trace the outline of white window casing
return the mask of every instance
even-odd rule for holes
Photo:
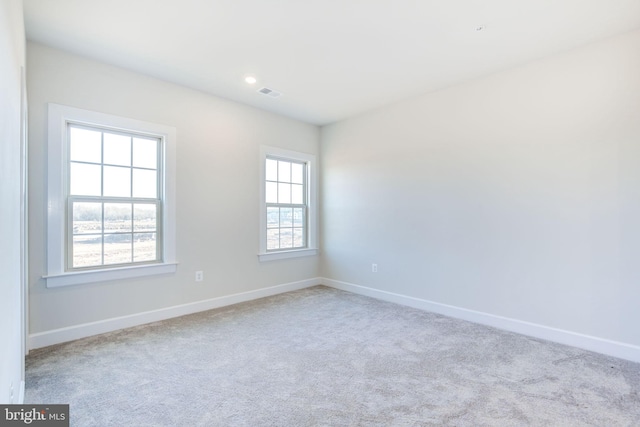
[[[316,255],[318,254],[317,231],[318,224],[317,211],[317,167],[315,155],[261,145],[260,154],[260,209],[259,216],[260,232],[259,251],[258,255],[261,262],[266,261]],[[283,203],[267,203],[267,160],[274,161],[280,160],[283,164],[304,165],[304,200],[288,200]],[[285,248],[269,246],[268,239],[267,209],[294,209],[298,211],[304,210],[304,244],[299,247]],[[276,185],[288,185],[278,177],[273,183],[273,177],[269,182]]]
[[[55,104],[48,104],[48,182],[47,229],[47,273],[44,277],[47,287],[56,287],[161,274],[175,273],[177,267],[175,245],[175,191],[175,151],[176,131],[173,127]],[[68,191],[68,182],[71,165],[69,154],[69,134],[71,126],[93,128],[107,132],[125,133],[158,139],[159,143],[158,168],[158,190],[157,201],[159,208],[157,219],[157,241],[159,258],[146,263],[121,263],[112,267],[103,264],[94,268],[74,268],[70,259],[73,234],[71,230],[71,207],[74,202]],[[123,202],[123,200],[113,199],[106,202]],[[148,199],[141,202],[150,203],[152,199]],[[136,200],[131,198],[132,207]],[[137,170],[132,165],[132,172]]]

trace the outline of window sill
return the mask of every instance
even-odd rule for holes
[[[313,256],[318,254],[318,249],[299,249],[301,250],[284,251],[276,252],[262,253],[258,254],[259,260],[260,262],[277,260],[293,258],[309,256]]]
[[[92,270],[66,273],[43,276],[45,280],[47,288],[51,288],[99,282],[132,278],[154,275],[175,273],[177,270],[177,263],[165,263],[161,264],[157,264],[115,268],[103,270]]]

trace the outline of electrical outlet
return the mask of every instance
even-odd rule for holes
[[[376,263],[372,263],[371,267],[371,271],[374,273],[377,273],[378,271],[378,265]]]
[[[202,282],[204,277],[203,275],[203,271],[196,271],[195,274],[195,281],[198,282]]]

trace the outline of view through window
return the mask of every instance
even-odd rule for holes
[[[68,124],[68,233],[68,270],[154,262],[162,260],[160,239],[161,235],[160,223],[161,201],[160,139],[146,136],[80,125]]]
[[[305,163],[291,160],[267,157],[265,167],[265,188],[267,239],[266,250],[271,251],[298,249],[307,247],[307,176]]]

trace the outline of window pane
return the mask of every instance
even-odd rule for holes
[[[148,198],[157,198],[157,173],[155,170],[133,169],[133,197]]]
[[[287,184],[279,183],[278,186],[278,203],[291,203],[291,184]]]
[[[293,209],[291,208],[280,208],[280,227],[292,227],[293,222]]]
[[[304,209],[302,208],[294,208],[293,211],[293,226],[296,227],[303,227],[304,225]]]
[[[303,247],[304,245],[304,238],[303,229],[301,228],[294,228],[293,231],[293,246],[296,247]]]
[[[271,228],[275,227],[279,227],[279,208],[275,207],[268,207],[267,210],[267,227]]]
[[[279,236],[280,230],[276,228],[277,229],[268,229],[267,232],[267,249],[270,250],[279,249]]]
[[[288,229],[281,229],[280,232],[280,249],[292,248],[293,246],[293,233],[291,228],[286,228]]]
[[[104,196],[119,197],[131,197],[131,179],[130,168],[108,166],[104,166]]]
[[[298,184],[302,184],[304,183],[303,178],[304,174],[303,173],[304,167],[302,164],[296,163],[292,163],[292,171],[291,181],[294,183]]]
[[[289,162],[282,161],[278,161],[278,181],[285,182],[291,182],[291,163]]]
[[[133,138],[133,166],[143,168],[158,169],[158,139]]]
[[[76,234],[101,233],[102,229],[102,203],[74,202],[72,208],[73,214],[72,218],[73,222],[72,228],[74,236]]]
[[[156,231],[157,227],[156,222],[156,204],[134,204],[134,231]]]
[[[171,128],[109,115],[102,115],[61,106],[49,109],[51,123],[59,123],[62,127],[49,141],[49,166],[52,176],[50,196],[59,198],[51,203],[62,207],[61,214],[50,217],[47,225],[58,238],[60,245],[51,264],[56,270],[71,273],[77,269],[90,281],[109,276],[109,270],[141,262],[146,264],[168,262],[173,262],[175,219],[164,212],[174,212],[175,197],[173,184],[175,173],[165,174],[165,159],[170,173],[174,168],[174,132]],[[59,278],[51,281],[56,285],[68,284],[70,280]],[[148,271],[152,274],[165,269],[153,266]],[[165,178],[170,185],[165,188]]]
[[[134,233],[134,241],[133,245],[134,249],[134,262],[152,261],[156,260],[156,233]]]
[[[303,204],[304,200],[303,195],[303,185],[299,185],[296,184],[292,185],[292,198],[291,203],[296,204]]]
[[[88,164],[76,163],[70,163],[70,195],[93,196],[101,196],[101,166]]]
[[[131,137],[116,134],[104,133],[104,158],[103,162],[106,164],[110,164],[126,166],[131,166]]]
[[[73,245],[72,249],[73,255],[72,265],[75,268],[94,266],[98,266],[102,264],[102,239],[101,235],[86,235],[82,236],[73,236]]]
[[[278,162],[276,160],[268,159],[266,161],[266,169],[265,173],[266,177],[266,180],[271,181],[277,181],[278,176],[277,169]]]
[[[131,234],[104,234],[104,265],[113,264],[132,263],[132,239]]]
[[[265,188],[266,195],[265,193],[266,204],[267,203],[277,203],[278,201],[278,187],[277,183],[273,182],[267,182]]]
[[[70,128],[69,136],[70,140],[70,160],[84,162],[101,163],[101,132],[71,127]]]
[[[104,228],[105,232],[132,232],[132,204],[126,203],[104,203]]]

